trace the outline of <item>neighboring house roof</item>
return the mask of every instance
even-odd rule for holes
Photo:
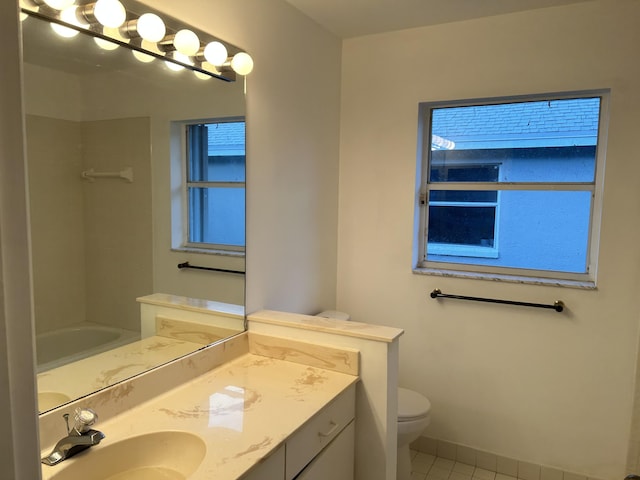
[[[208,124],[208,149],[209,155],[224,156],[241,155],[245,155],[245,122],[220,122],[218,123],[212,123]]]
[[[432,149],[457,149],[520,148],[551,146],[571,146],[596,145],[597,139],[600,98],[581,98],[573,99],[473,106],[436,108],[432,110]]]

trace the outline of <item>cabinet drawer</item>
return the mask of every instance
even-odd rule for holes
[[[327,445],[348,425],[355,416],[355,385],[352,385],[322,410],[312,418],[286,441],[286,480],[291,480]]]
[[[355,432],[354,421],[353,421],[319,454],[315,457],[294,480],[354,480],[354,438]]]

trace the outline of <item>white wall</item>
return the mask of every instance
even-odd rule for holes
[[[637,295],[640,285],[640,196],[637,188],[640,171],[637,150],[637,129],[640,124],[640,65],[637,61],[637,48],[640,43],[640,3],[632,0],[592,2],[346,40],[343,51],[339,212],[338,309],[350,312],[356,320],[404,328],[400,353],[400,383],[426,394],[433,402],[432,422],[427,435],[522,460],[551,466],[600,478],[616,478],[624,473],[631,418],[638,334]],[[603,220],[597,291],[415,275],[411,273],[415,186],[418,102],[566,91],[611,87],[611,98]],[[428,293],[435,287],[452,293],[546,303],[562,298],[569,307],[565,313],[516,307],[430,299]]]

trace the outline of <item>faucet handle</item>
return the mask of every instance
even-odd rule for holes
[[[76,408],[74,414],[74,430],[81,434],[87,432],[93,424],[95,424],[98,418],[97,414],[94,410],[87,408]]]

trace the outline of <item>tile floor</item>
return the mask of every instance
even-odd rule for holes
[[[424,453],[411,450],[412,466],[412,473],[411,480],[518,480],[514,477],[466,464]]]

